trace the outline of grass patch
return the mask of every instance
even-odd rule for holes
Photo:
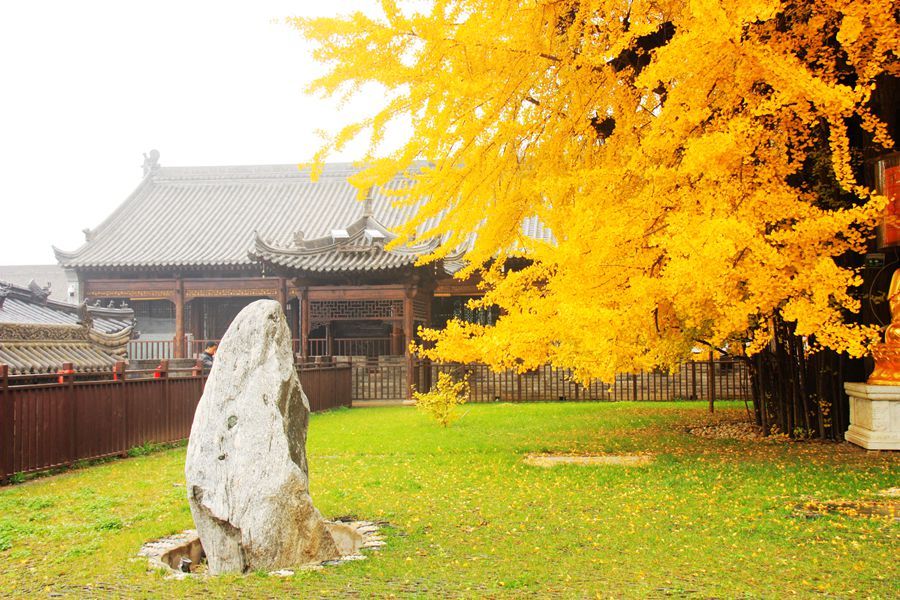
[[[257,574],[180,582],[165,581],[134,556],[143,542],[191,527],[183,476],[184,448],[169,448],[0,489],[0,587],[6,595],[107,594],[131,597],[283,597],[322,596],[561,597],[697,595],[703,597],[819,595],[897,597],[900,578],[895,557],[900,549],[897,523],[891,518],[836,513],[809,520],[796,512],[796,505],[811,501],[865,501],[900,483],[900,458],[894,452],[869,455],[850,446],[824,443],[778,443],[698,438],[687,433],[687,427],[705,421],[705,403],[565,403],[468,405],[466,417],[445,430],[411,407],[356,409],[313,415],[308,439],[312,494],[318,508],[329,518],[348,515],[390,523],[383,529],[389,545],[366,560],[284,579]],[[525,465],[523,457],[530,453],[589,454],[652,453],[652,463],[633,467],[562,465],[549,469]],[[717,406],[720,415],[732,419],[743,413],[743,405]]]

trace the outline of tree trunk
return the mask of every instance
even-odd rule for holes
[[[840,441],[848,427],[849,401],[843,390],[843,381],[865,381],[864,362],[827,349],[810,350],[813,341],[795,335],[793,327],[778,316],[775,320],[773,342],[765,350],[750,358],[751,378],[755,420],[766,434],[784,433],[792,437],[811,437]]]

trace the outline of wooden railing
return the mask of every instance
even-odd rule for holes
[[[388,337],[380,338],[337,338],[333,341],[335,346],[333,355],[340,356],[365,356],[370,357],[387,356],[392,354],[391,349],[392,338]]]
[[[632,374],[620,374],[610,383],[593,381],[586,385],[575,382],[570,370],[546,366],[524,373],[508,370],[495,371],[483,364],[433,364],[426,361],[415,361],[413,379],[416,390],[428,391],[440,372],[448,372],[458,378],[468,376],[470,387],[470,402],[581,401],[585,400],[640,401],[703,400],[711,403],[721,399],[752,400],[748,366],[744,360],[718,360],[685,363],[672,373],[665,371],[648,371]],[[401,357],[383,357],[377,360],[354,360],[353,365],[353,399],[358,401],[371,400],[397,400],[407,398],[407,366]]]
[[[570,370],[553,367],[548,365],[525,373],[518,373],[512,370],[494,371],[483,364],[439,364],[417,363],[415,377],[417,389],[429,389],[432,382],[437,381],[438,372],[449,372],[457,377],[468,376],[472,402],[574,400],[646,401],[701,400],[713,402],[719,399],[731,399],[748,400],[752,399],[747,361],[729,359],[711,361],[686,362],[672,373],[666,371],[644,371],[632,374],[618,374],[612,382],[591,381],[587,386],[574,381]]]
[[[125,363],[119,363],[108,373],[75,374],[70,363],[64,364],[57,375],[9,375],[8,365],[0,364],[0,482],[7,482],[13,474],[40,471],[73,464],[77,461],[126,454],[132,448],[148,443],[165,443],[183,440],[189,436],[195,410],[203,391],[206,376],[198,366],[172,370],[164,359],[157,368],[142,370],[126,370]],[[351,405],[351,370],[348,364],[314,364],[296,366],[312,411],[317,411]]]
[[[207,348],[210,343],[218,344],[219,340],[196,339],[190,336],[186,336],[185,347],[185,357],[193,359],[198,357]]]
[[[407,367],[403,357],[389,357],[382,360],[375,359],[353,360],[353,386],[352,391],[354,400],[401,400],[409,397],[409,391],[407,387]],[[426,389],[421,385],[417,385],[418,390]]]
[[[386,356],[391,354],[391,337],[381,338],[336,338],[332,341],[333,348],[329,348],[327,338],[311,338],[307,340],[307,356]],[[194,358],[200,355],[212,341],[218,343],[219,340],[203,340],[188,338],[186,344],[188,358]],[[133,358],[171,358],[172,342],[142,342],[146,344],[164,344],[156,347],[161,349],[164,356],[137,356]],[[300,354],[300,340],[294,338],[291,342],[295,354]]]
[[[136,360],[169,359],[174,357],[174,342],[171,340],[130,340],[127,345],[126,349],[128,360]]]
[[[683,364],[673,373],[654,371],[617,375],[612,382],[594,381],[585,386],[573,382],[571,371],[547,366],[522,374],[509,370],[496,372],[484,365],[474,364],[466,365],[474,402],[507,401],[582,400],[638,400],[642,401],[688,399],[714,401],[718,398],[751,399],[747,365],[744,361],[723,359],[712,361],[691,361]],[[403,399],[408,397],[405,361],[391,355],[391,337],[378,338],[337,338],[333,340],[335,356],[365,357],[365,362],[354,361],[352,396],[357,400]],[[460,372],[460,365],[431,364],[424,372],[422,363],[417,362],[413,379],[418,390],[428,389],[440,370]],[[136,342],[131,344],[147,344],[134,358],[166,358],[171,356],[171,342]],[[308,339],[309,357],[332,356],[326,338]],[[196,357],[205,347],[208,340],[192,340],[188,345],[189,357]],[[146,356],[152,348],[160,348],[160,356]],[[299,354],[300,340],[293,340],[294,351]]]
[[[328,340],[324,338],[312,338],[307,340],[308,356],[329,356],[331,355],[328,349]],[[298,349],[300,344],[300,340],[297,340]]]
[[[392,340],[389,336],[379,338],[333,338],[331,348],[326,338],[312,338],[308,340],[308,356],[364,356],[368,357],[389,356],[392,352]]]

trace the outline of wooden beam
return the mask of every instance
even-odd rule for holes
[[[280,301],[279,295],[284,287],[282,278],[250,278],[243,277],[239,278],[218,278],[190,279],[184,280],[186,298],[210,298],[251,297],[256,296],[272,298]]]
[[[309,287],[309,299],[313,301],[340,300],[402,300],[406,298],[406,291],[403,286],[398,285],[396,286],[371,286],[349,287]]]
[[[195,298],[266,297],[279,300],[279,290],[284,290],[284,278],[275,278],[238,277],[234,278],[205,278],[199,279],[181,278],[185,301]],[[173,279],[87,279],[81,289],[85,296],[97,297],[147,299],[163,299],[175,292]]]
[[[472,276],[465,280],[461,280],[453,278],[442,278],[433,283],[433,295],[438,297],[459,296],[479,296],[484,294],[484,290],[479,289],[480,277],[476,276]]]
[[[125,298],[139,300],[148,300],[161,299],[170,300],[176,291],[175,282],[171,279],[153,281],[143,280],[86,280],[82,288],[83,298]]]

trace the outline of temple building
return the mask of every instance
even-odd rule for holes
[[[127,345],[133,332],[134,317],[133,310],[119,307],[78,305],[50,299],[50,289],[32,282],[26,287],[0,282],[0,364],[6,364],[13,375],[45,373],[55,373],[66,363],[71,363],[75,372],[109,372],[116,362],[125,358]]]
[[[454,279],[451,274],[461,266],[458,257],[423,266],[413,264],[419,256],[434,249],[433,242],[387,251],[384,246],[396,237],[391,230],[411,217],[415,207],[394,207],[387,192],[411,183],[402,173],[382,188],[371,188],[361,202],[359,190],[347,181],[356,170],[349,164],[328,164],[316,182],[295,165],[204,167],[160,167],[153,153],[145,163],[145,176],[133,193],[99,227],[85,231],[87,241],[76,251],[55,250],[60,265],[76,276],[83,299],[93,302],[126,301],[134,310],[138,332],[131,351],[134,358],[193,357],[205,341],[219,339],[237,313],[252,300],[269,297],[282,303],[295,339],[295,350],[301,358],[320,356],[409,356],[408,347],[419,325],[440,324],[453,315],[489,323],[496,315],[466,309],[467,300],[478,293],[477,282]],[[547,238],[551,234],[535,221],[523,224],[528,235]]]

